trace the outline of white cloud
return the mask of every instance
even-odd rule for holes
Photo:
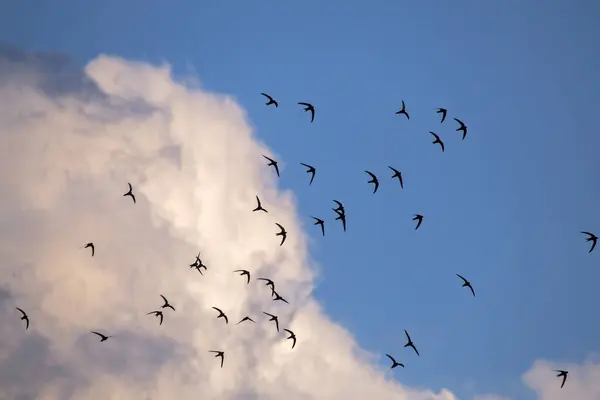
[[[524,374],[523,379],[524,383],[536,392],[540,400],[555,400],[570,399],[593,400],[600,399],[600,364],[588,361],[583,364],[559,363],[542,360],[537,360],[529,371]],[[563,378],[556,377],[557,373],[553,371],[558,369],[569,371],[567,380],[563,388],[560,387]]]
[[[291,193],[280,191],[260,155],[271,152],[253,136],[242,109],[231,98],[183,86],[173,80],[168,66],[157,67],[101,55],[85,67],[86,83],[74,70],[73,75],[43,73],[43,62],[30,58],[23,63],[3,60],[0,65],[0,132],[1,242],[2,267],[0,346],[0,399],[100,399],[366,399],[455,400],[455,396],[445,390],[440,393],[403,387],[375,365],[374,356],[361,351],[347,331],[328,320],[311,295],[315,267],[308,256],[306,242]],[[247,283],[231,271],[241,268],[249,269],[255,277],[268,275],[291,305],[273,303],[268,289],[260,282]],[[280,324],[295,331],[299,340],[293,352],[283,333],[277,334],[261,311],[279,314]],[[164,324],[146,313],[162,305],[159,292],[168,297],[178,311],[166,311]],[[188,268],[198,250],[209,269],[203,277]],[[28,311],[32,327],[24,333],[15,305]],[[285,245],[280,248],[275,222],[281,223],[290,232]],[[252,213],[256,194],[260,195],[269,214]],[[88,331],[98,330],[117,335],[102,344]],[[223,349],[227,353],[223,370],[209,350]],[[229,326],[218,320],[212,306],[221,307],[230,317]],[[138,201],[135,205],[126,197],[127,182],[132,182]],[[96,243],[96,257],[79,247],[89,241]],[[235,325],[245,314],[253,317],[258,324]]]

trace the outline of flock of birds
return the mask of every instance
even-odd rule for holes
[[[175,312],[175,308],[164,295],[159,294],[163,301],[163,305],[157,310],[150,311],[146,315],[153,315],[159,319],[159,325],[162,325],[164,318],[164,309],[168,308]],[[339,200],[333,200],[337,207],[332,209],[336,215],[335,220],[340,221],[344,232],[346,231],[346,211],[344,205]],[[264,285],[270,288],[273,301],[280,301],[290,303],[275,290],[275,283],[269,278],[260,277],[255,279],[267,282]],[[188,266],[203,275],[202,269],[209,270],[202,260],[199,253],[195,257],[195,261]],[[373,194],[377,192],[380,183],[378,177],[370,171],[364,171],[371,178],[366,182],[373,185]],[[583,230],[581,233],[588,236],[586,240],[591,242],[590,254],[595,248],[598,240],[597,235]],[[317,171],[314,166],[304,163],[300,163],[310,175],[309,186],[313,183]],[[402,190],[404,186],[402,173],[389,165],[392,174],[391,179],[397,179]],[[280,223],[274,223],[280,230],[274,234],[281,237],[280,246],[285,243],[287,236],[287,231]],[[462,140],[467,137],[467,127],[464,122],[457,118],[453,118],[458,124],[456,131],[462,132]],[[315,109],[312,104],[304,102],[297,103],[304,106],[304,111],[311,113],[310,123],[314,122],[315,114]],[[280,176],[278,162],[272,158],[262,155],[269,162],[265,165],[273,168],[277,176]],[[407,341],[403,348],[411,347],[419,357],[419,352],[408,332],[404,330]],[[456,274],[462,281],[462,287],[467,287],[475,298],[475,291],[471,283],[460,274]],[[271,313],[263,312],[268,318],[268,322],[274,322],[276,330],[280,332],[279,321],[277,316]],[[210,353],[214,353],[216,358],[220,358],[220,367],[224,366],[225,350],[209,350]],[[228,317],[219,307],[212,307],[218,314],[215,318],[224,320],[225,324],[229,323]],[[435,140],[431,144],[439,144],[441,151],[445,151],[444,143],[436,132],[430,131]],[[323,219],[311,216],[315,223],[313,224],[319,226],[323,236],[325,235],[325,223]],[[282,329],[289,334],[286,340],[292,340],[291,349],[295,348],[297,339],[295,333],[288,329]],[[268,213],[268,210],[264,208],[258,194],[256,198],[257,206],[251,211]],[[240,269],[232,271],[246,277],[246,283],[249,284],[251,280],[251,274],[249,270]],[[410,115],[406,109],[405,101],[402,101],[402,107],[395,114],[404,116],[410,121]],[[16,308],[22,315],[20,319],[26,321],[25,329],[29,328],[30,322],[28,314],[20,308]],[[419,214],[415,214],[413,219],[416,223],[415,230],[420,228],[425,216]],[[260,93],[269,100],[265,105],[278,107],[278,102],[271,96],[265,93]],[[390,354],[384,354],[392,361],[391,369],[405,366],[399,362]],[[122,196],[131,198],[135,205],[136,201],[132,185],[128,183],[129,190]],[[561,389],[567,380],[568,371],[564,370],[555,370],[562,379]],[[100,337],[100,342],[104,342],[113,336],[96,331],[90,332]],[[445,122],[448,110],[444,108],[437,108],[436,113],[441,114],[441,123]],[[89,242],[80,248],[90,248],[92,258],[95,254],[95,246],[93,242]],[[237,324],[245,322],[256,322],[249,316],[245,316]]]

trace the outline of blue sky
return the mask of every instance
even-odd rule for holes
[[[537,357],[577,363],[599,348],[596,283],[600,278],[600,253],[590,255],[581,230],[600,232],[600,216],[596,185],[598,134],[594,120],[598,105],[600,61],[596,43],[600,5],[590,1],[557,4],[515,1],[407,2],[308,1],[293,3],[264,0],[208,2],[107,1],[98,4],[65,0],[60,8],[32,0],[12,4],[0,16],[0,40],[26,49],[68,52],[81,65],[100,52],[155,62],[169,61],[180,75],[195,69],[206,88],[235,96],[247,110],[256,131],[282,161],[281,185],[294,191],[312,239],[312,255],[321,268],[316,295],[333,319],[347,327],[367,351],[396,354],[408,366],[396,375],[402,383],[436,389],[448,387],[464,399],[485,391],[524,399],[532,398],[519,379]],[[332,221],[332,198],[346,203],[349,230],[345,235]],[[402,349],[406,328],[421,351],[420,359]],[[463,119],[469,127],[469,136],[462,142],[451,117]],[[309,214],[327,218],[325,239],[311,223]],[[390,180],[389,164],[404,173],[405,190]],[[315,165],[319,171],[312,187],[299,161]],[[465,275],[475,286],[476,300],[463,288],[454,273]],[[364,169],[379,175],[382,187],[374,196]],[[296,103],[311,101],[317,110],[314,124]],[[438,132],[446,144],[446,153],[430,143],[429,129]],[[260,92],[271,93],[280,103],[279,110],[265,107]],[[412,120],[393,114],[404,99]],[[423,226],[414,232],[413,213],[425,214]],[[435,107],[448,108],[448,120],[441,125]]]

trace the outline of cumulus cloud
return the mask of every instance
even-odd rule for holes
[[[347,331],[327,318],[310,294],[316,269],[307,252],[307,241],[295,210],[294,195],[279,189],[259,154],[272,154],[252,133],[244,111],[233,99],[173,80],[169,65],[155,66],[99,55],[81,71],[69,65],[68,59],[58,55],[36,55],[4,49],[0,58],[0,184],[2,190],[0,248],[3,263],[0,267],[0,398],[13,399],[298,399],[365,399],[456,400],[447,389],[439,393],[404,387],[375,365],[375,357],[361,350]],[[249,282],[231,271],[248,268],[254,277],[265,276],[274,279],[277,291],[291,303],[272,302],[269,289],[260,281]],[[292,351],[284,333],[277,333],[261,311],[278,314],[281,326],[295,331],[299,341]],[[161,306],[163,293],[178,311],[166,310],[163,326],[146,313]],[[202,276],[188,267],[198,252],[209,269]],[[32,326],[25,333],[15,305],[27,310]],[[289,232],[286,244],[280,248],[275,222],[281,223]],[[208,350],[225,350],[225,364],[222,370]],[[216,318],[212,305],[223,309],[231,319],[228,326]],[[269,214],[251,213],[258,193]],[[97,330],[116,336],[101,344],[90,330]],[[138,204],[123,196],[132,182]],[[94,241],[97,255],[78,247]],[[234,324],[248,314],[258,323]]]
[[[523,380],[526,385],[535,391],[541,400],[553,400],[570,399],[593,400],[600,399],[600,364],[589,361],[579,365],[570,363],[558,363],[545,360],[537,360],[529,371],[524,374]],[[561,378],[557,378],[554,369],[568,370],[569,372],[567,381],[562,389],[560,388]]]

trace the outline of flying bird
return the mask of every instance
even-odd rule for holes
[[[295,347],[296,342],[296,338],[295,333],[288,329],[284,329],[284,331],[285,331],[291,335],[286,339],[290,340],[289,339],[293,340],[292,349]]]
[[[268,211],[262,207],[262,204],[258,196],[256,196],[257,204],[257,206],[254,210],[253,208],[253,212],[260,211],[264,211],[262,212],[268,213]]]
[[[166,298],[166,297],[161,294],[160,293],[160,298],[161,296],[164,302],[164,304],[160,307],[163,308],[171,308],[174,312],[175,310],[175,308],[170,304]]]
[[[251,277],[250,272],[247,270],[241,269],[239,270],[235,270],[232,272],[240,272],[240,276],[244,276],[244,274],[247,278],[247,284],[249,284]]]
[[[404,114],[408,120],[410,117],[406,110],[405,103],[406,102],[402,101],[402,106],[401,110],[398,111],[394,114],[401,115],[399,114]]]
[[[282,236],[282,240],[281,241],[280,246],[282,246],[286,239],[287,235],[287,233],[283,226],[278,223],[274,223],[280,228],[280,232],[276,233],[275,236]]]
[[[334,208],[334,211],[339,215],[334,219],[337,220],[341,220],[343,227],[344,232],[346,232],[346,216],[344,212],[336,211]]]
[[[132,191],[132,185],[129,183],[128,182],[129,190],[127,193],[123,194],[123,196],[130,196],[135,204],[136,203],[136,199],[135,196]]]
[[[92,254],[92,258],[95,254],[95,248],[94,243],[90,242],[81,247],[82,248],[91,248]]]
[[[592,233],[584,231],[580,232],[582,233],[589,236],[586,240],[587,241],[591,241],[592,243],[592,245],[588,253],[590,253],[593,251],[597,244],[598,237]]]
[[[453,118],[455,121],[459,123],[459,127],[455,130],[458,131],[463,131],[462,140],[464,140],[467,134],[467,126],[460,120],[456,118]]]
[[[277,176],[280,177],[280,174],[278,166],[278,162],[264,155],[262,156],[270,162],[266,165],[269,166],[273,166],[275,169]]]
[[[273,301],[282,301],[288,304],[289,304],[289,302],[281,296],[274,290],[272,291]]]
[[[418,356],[420,356],[420,355],[414,344],[411,339],[407,331],[405,329],[405,333],[408,341],[407,344],[404,345],[405,349],[407,347],[412,347]]]
[[[556,376],[559,377],[561,377],[561,375],[563,379],[562,380],[561,387],[562,389],[567,379],[568,371],[560,370],[555,370],[555,372],[559,372],[560,373]]]
[[[446,117],[447,111],[447,109],[443,108],[438,108],[436,112],[436,113],[440,114],[441,112],[442,116],[440,123],[443,123]]]
[[[397,178],[398,178],[401,187],[403,190],[403,180],[402,173],[396,169],[390,166],[388,166],[393,172],[392,179]]]
[[[365,174],[366,173],[372,178],[366,183],[372,183],[374,184],[374,188],[373,195],[377,191],[379,186],[379,182],[377,178],[372,172],[365,170]]]
[[[257,278],[257,280],[261,280],[266,281],[265,287],[266,286],[267,286],[271,288],[273,293],[275,289],[275,287],[274,283],[271,279],[267,278]]]
[[[313,105],[309,103],[301,102],[300,102],[297,104],[305,106],[304,111],[306,112],[310,111],[311,113],[311,124],[314,120],[315,114],[315,110]]]
[[[217,357],[221,357],[221,368],[223,368],[224,358],[224,351],[221,351],[211,350],[208,352],[215,353],[216,353],[215,358]]]
[[[440,144],[443,153],[444,151],[444,144],[441,140],[439,136],[435,133],[431,131],[428,132],[433,135],[435,138],[435,140],[431,143],[434,144]]]
[[[471,291],[474,297],[475,297],[475,293],[473,288],[470,282],[464,278],[464,277],[459,274],[456,274],[459,278],[463,280],[464,282],[462,286],[462,287],[466,287],[470,288]]]
[[[275,100],[269,95],[265,93],[261,93],[261,95],[265,96],[269,101],[266,103],[264,104],[267,106],[274,104],[277,109],[278,105],[278,102]]]
[[[28,329],[29,325],[29,318],[28,316],[21,308],[17,307],[15,308],[22,313],[22,317],[19,319],[26,321],[26,330]]]
[[[245,317],[239,321],[236,325],[246,321],[250,321],[254,323],[256,322],[248,316]]]
[[[398,363],[391,355],[387,354],[385,354],[392,362],[393,363],[391,367],[392,370],[398,366],[400,366],[404,368],[404,365],[402,363]]]
[[[151,315],[151,314],[155,315],[155,316],[160,318],[159,326],[160,325],[162,325],[163,321],[163,312],[161,311],[152,311],[146,314],[147,315]]]
[[[220,318],[224,318],[224,319],[227,325],[228,323],[228,318],[223,311],[216,307],[211,307],[218,312],[219,312],[219,316],[218,314],[217,319]]]
[[[336,208],[332,210],[338,212],[342,213],[345,213],[345,209],[342,203],[336,200],[332,200],[337,204],[337,208]]]
[[[423,220],[423,215],[417,214],[416,213],[413,219],[413,220],[417,220],[418,222],[415,228],[416,231],[420,226]]]
[[[313,216],[310,217],[316,221],[314,224],[315,225],[320,225],[323,237],[325,235],[324,220],[321,219]]]
[[[315,178],[316,170],[313,166],[303,163],[299,163],[302,165],[306,167],[307,168],[306,173],[307,173],[311,174],[311,178],[309,184],[310,186]]]
[[[274,315],[264,312],[262,312],[266,315],[270,317],[269,321],[273,321],[275,322],[277,331],[279,332],[279,330],[278,317]]]
[[[99,336],[101,340],[99,341],[102,342],[103,342],[107,340],[109,338],[114,336],[108,336],[95,331],[92,331],[91,333]]]

